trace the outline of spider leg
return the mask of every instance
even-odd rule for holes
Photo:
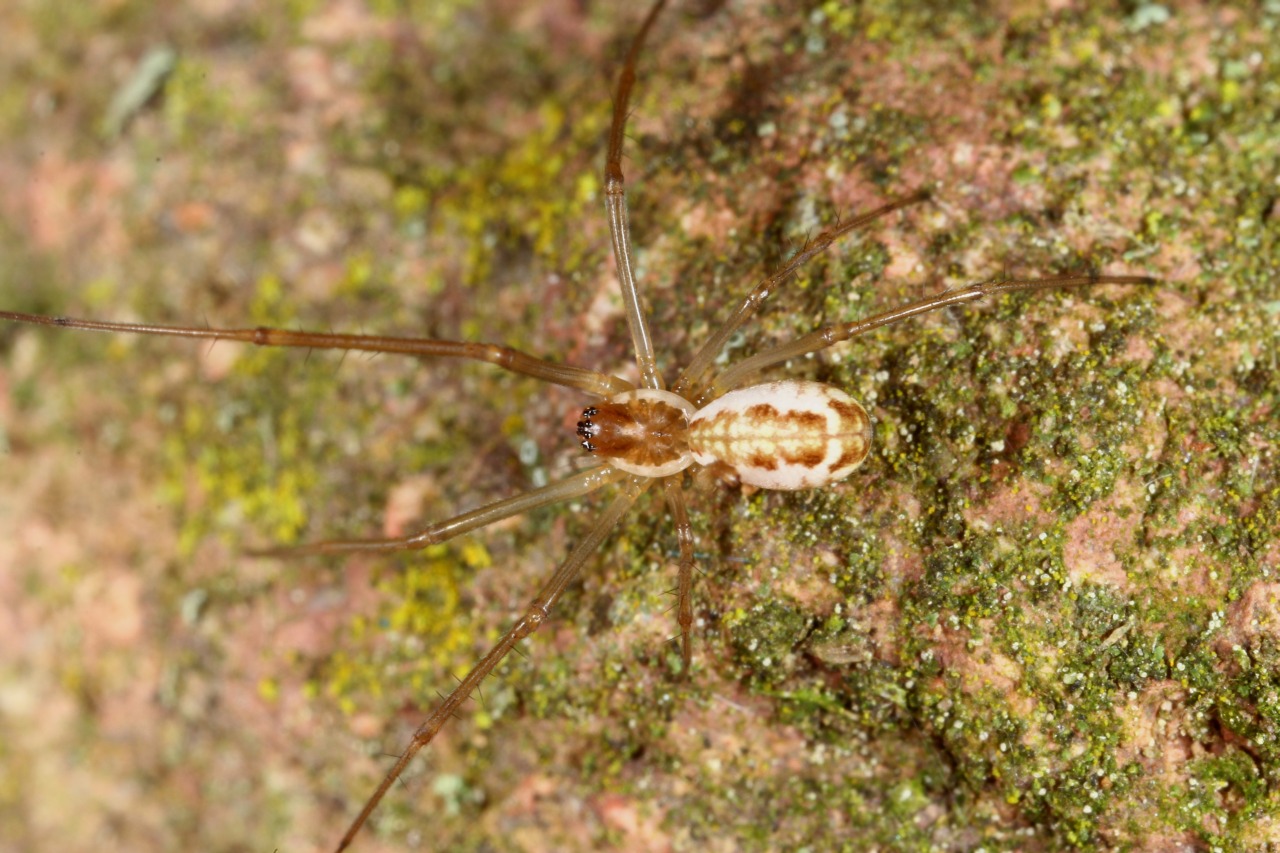
[[[687,677],[690,670],[692,657],[691,636],[693,619],[692,604],[692,585],[695,562],[693,536],[681,482],[681,474],[664,478],[663,483],[675,526],[680,551],[677,592],[678,596],[677,607],[681,636],[681,647],[683,666],[683,675]]]
[[[472,669],[414,733],[413,738],[353,821],[336,848],[339,852],[346,849],[389,789],[394,784],[417,753],[430,742],[445,723],[506,655],[522,640],[532,634],[548,620],[551,609],[588,559],[635,501],[655,481],[631,475],[622,485],[621,490],[590,530],[540,591],[524,613]]]
[[[608,150],[604,175],[606,209],[610,234],[626,316],[643,387],[661,389],[664,383],[658,373],[651,335],[643,313],[635,277],[623,172],[621,166],[622,150],[630,95],[636,79],[635,69],[641,49],[659,13],[665,4],[665,0],[656,0],[632,42],[619,78],[613,104],[613,115],[608,140]]]
[[[584,495],[629,476],[622,471],[603,465],[585,470],[560,481],[516,496],[491,503],[433,524],[406,536],[393,538],[319,541],[300,545],[246,550],[247,555],[257,557],[295,557],[360,552],[382,553],[420,549],[490,525],[502,519]]]
[[[703,396],[715,397],[743,384],[748,377],[770,366],[824,349],[875,328],[954,304],[967,303],[995,294],[1015,291],[1088,286],[1104,284],[1141,285],[1156,284],[1155,279],[1144,276],[1112,275],[1063,275],[1036,279],[1002,279],[979,283],[964,288],[945,291],[864,319],[820,329],[747,358],[724,371],[711,382]]]
[[[548,382],[581,390],[598,397],[607,398],[631,389],[631,384],[622,379],[587,369],[541,359],[502,345],[417,338],[296,331],[272,328],[217,329],[213,328],[113,322],[0,311],[0,320],[56,327],[105,332],[235,341],[265,346],[367,351],[377,353],[390,353],[420,357],[439,357],[488,362],[508,371],[533,377]]]
[[[774,289],[792,275],[805,263],[828,248],[839,238],[895,211],[929,199],[928,190],[919,190],[851,219],[821,233],[798,251],[782,266],[758,283],[729,318],[696,352],[674,385],[672,391],[685,397],[699,407],[709,403],[716,394],[702,393],[696,395],[692,393],[730,337],[752,317]]]

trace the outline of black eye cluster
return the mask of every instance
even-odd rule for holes
[[[576,433],[583,439],[581,446],[588,452],[594,452],[596,448],[589,439],[599,433],[600,428],[591,421],[591,418],[597,414],[599,410],[594,407],[587,407],[582,414],[583,420],[578,421]]]

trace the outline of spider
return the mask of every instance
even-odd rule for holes
[[[818,234],[784,264],[759,282],[695,353],[669,385],[660,374],[634,271],[622,159],[629,102],[642,49],[666,2],[656,0],[631,42],[616,86],[604,173],[606,212],[619,284],[639,380],[637,384],[591,369],[554,362],[499,345],[417,338],[296,331],[272,328],[232,329],[94,321],[0,311],[0,319],[71,329],[245,342],[263,346],[372,352],[476,361],[585,393],[590,399],[575,429],[593,465],[561,481],[457,515],[399,538],[321,541],[292,548],[271,548],[253,552],[261,556],[294,558],[326,554],[395,552],[439,543],[515,515],[613,487],[615,496],[509,629],[421,725],[336,846],[346,849],[408,764],[510,651],[544,624],[568,586],[644,492],[660,483],[679,544],[676,617],[685,672],[692,660],[694,546],[685,493],[685,473],[698,468],[751,487],[788,490],[821,488],[850,476],[870,453],[870,417],[860,404],[833,386],[798,380],[752,382],[767,369],[828,348],[872,329],[934,310],[1008,292],[1116,284],[1152,284],[1144,276],[1083,274],[1036,278],[1003,278],[943,292],[857,321],[827,327],[770,348],[717,373],[715,361],[729,340],[798,269],[841,237],[928,198],[928,191],[912,192]]]

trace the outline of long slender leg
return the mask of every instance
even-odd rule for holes
[[[745,359],[722,373],[711,382],[703,396],[716,397],[742,384],[746,378],[769,366],[821,350],[875,328],[950,305],[970,302],[992,295],[1013,291],[1076,287],[1106,284],[1155,285],[1156,280],[1147,276],[1063,275],[1036,279],[1005,279],[979,283],[961,289],[945,291],[874,316],[844,324],[823,328]]]
[[[113,322],[0,311],[0,320],[81,330],[218,340],[228,340],[264,346],[351,350],[429,357],[453,358],[491,363],[503,369],[607,398],[631,389],[631,384],[622,379],[587,369],[541,359],[502,345],[416,338],[295,331],[271,328],[217,329],[213,328]]]
[[[599,466],[578,473],[561,481],[454,516],[402,537],[380,539],[328,540],[293,546],[248,550],[247,555],[262,557],[291,557],[358,552],[383,553],[419,549],[448,540],[467,532],[485,527],[502,519],[584,495],[629,476],[623,472],[608,466]]]
[[[396,782],[415,755],[432,740],[442,726],[516,644],[536,631],[549,617],[550,611],[586,561],[597,549],[622,516],[654,480],[633,476],[623,483],[621,491],[570,555],[543,587],[525,612],[496,644],[472,669],[415,732],[411,741],[354,820],[336,848],[339,852],[347,848],[392,784]]]
[[[753,316],[774,289],[782,283],[811,258],[824,251],[836,240],[845,235],[895,211],[928,199],[928,190],[919,190],[911,194],[894,200],[880,207],[851,219],[821,233],[792,256],[785,264],[758,283],[729,318],[696,352],[671,390],[687,398],[697,406],[701,407],[710,401],[706,393],[690,397],[690,390],[696,388],[729,338]]]
[[[687,676],[690,670],[692,657],[691,640],[693,618],[692,605],[692,582],[695,563],[692,528],[688,516],[680,475],[664,478],[664,487],[675,525],[680,555],[677,590],[677,600],[678,622],[680,626],[683,672]]]
[[[621,166],[622,149],[630,95],[635,82],[637,60],[650,29],[664,5],[666,0],[656,0],[630,46],[615,94],[604,177],[606,209],[611,239],[627,321],[643,386],[647,388],[662,388],[663,384],[657,370],[653,344],[646,319],[643,314],[634,274],[624,178]]]

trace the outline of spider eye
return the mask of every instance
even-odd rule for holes
[[[600,426],[592,422],[591,418],[599,413],[597,407],[588,407],[582,412],[583,420],[577,422],[576,434],[584,439],[581,446],[589,452],[593,452],[596,448],[591,444],[590,439],[599,434],[601,430]]]

